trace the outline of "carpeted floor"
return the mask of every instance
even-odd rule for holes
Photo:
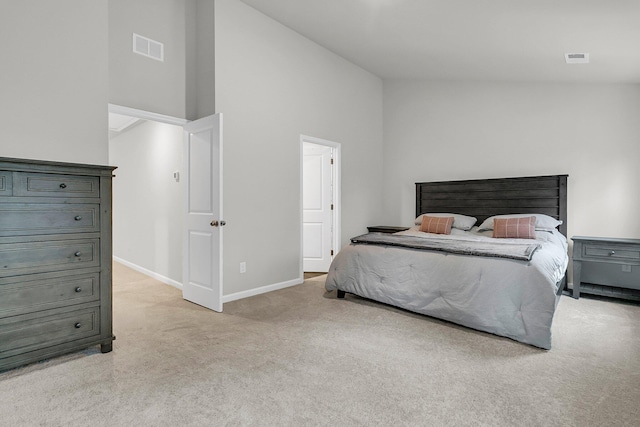
[[[302,285],[226,304],[221,315],[182,300],[180,291],[116,264],[114,279],[114,351],[104,355],[95,348],[0,374],[0,426],[483,426],[640,426],[640,305],[607,300],[561,298],[553,327],[553,350],[547,351],[354,297],[338,300],[323,288],[324,275],[306,281]]]

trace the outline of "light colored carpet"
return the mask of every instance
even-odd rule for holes
[[[598,299],[562,297],[553,327],[553,350],[547,351],[350,296],[341,301],[323,289],[323,275],[298,286],[226,304],[224,314],[215,313],[182,300],[180,291],[116,264],[114,291],[114,352],[102,355],[96,348],[0,374],[0,426],[397,426],[640,426],[640,305]]]

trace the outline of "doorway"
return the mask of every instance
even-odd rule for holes
[[[301,276],[305,273],[326,273],[339,247],[340,241],[340,144],[334,142],[306,136],[301,136],[301,250]]]
[[[133,162],[129,161],[131,151],[129,145],[119,152],[123,153],[119,160],[110,157],[110,163],[128,163],[118,173],[135,175],[136,179],[120,179],[137,188],[130,195],[127,203],[118,210],[117,177],[114,183],[114,240],[119,238],[131,257],[142,260],[139,264],[119,258],[116,249],[114,259],[145,274],[182,289],[183,298],[216,311],[222,311],[222,233],[220,229],[225,223],[220,217],[222,213],[222,116],[218,114],[189,122],[185,120],[115,105],[109,104],[110,116],[121,116],[123,125],[142,129],[145,125],[134,125],[135,121],[153,124],[151,134],[143,131],[123,142],[134,147],[141,136],[149,142],[143,152],[137,153]],[[158,177],[148,177],[147,170],[155,172],[159,163],[158,152],[154,143],[165,140],[162,126],[171,128],[174,135],[171,154],[163,156],[172,162],[170,169],[164,168]],[[170,278],[154,271],[169,264],[176,266]],[[128,209],[128,217],[139,222],[137,226],[131,226],[131,221],[116,221],[117,217]],[[127,232],[118,237],[117,223],[125,224],[129,227]],[[166,209],[174,212],[171,220],[159,220]],[[164,203],[156,206],[158,200]]]
[[[180,202],[183,198],[184,189],[180,179],[184,133],[180,120],[175,118],[172,124],[146,113],[123,107],[109,105],[109,163],[117,167],[113,181],[113,256],[116,261],[171,286],[182,289],[182,240],[181,227],[183,214]]]

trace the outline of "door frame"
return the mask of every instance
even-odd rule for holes
[[[318,145],[330,147],[333,151],[333,160],[332,177],[333,183],[332,202],[334,206],[333,213],[332,247],[334,252],[333,259],[341,247],[341,148],[341,144],[336,142],[300,134],[299,148],[300,200],[299,204],[300,226],[300,253],[299,268],[300,278],[304,281],[304,270],[303,266],[304,252],[304,234],[303,230],[304,226],[303,217],[303,175],[304,153],[304,143],[310,143]]]

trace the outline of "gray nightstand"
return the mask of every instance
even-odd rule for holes
[[[576,236],[572,237],[574,243],[573,252],[573,297],[578,299],[581,293],[586,293],[635,300],[640,300],[640,239],[605,238],[593,237]]]

